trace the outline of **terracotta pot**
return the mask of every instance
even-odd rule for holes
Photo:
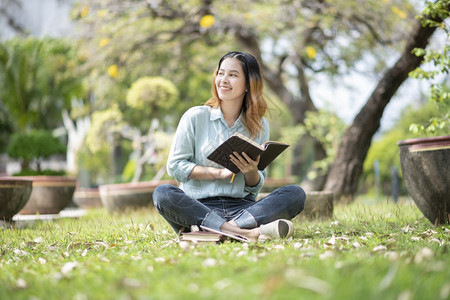
[[[99,188],[101,200],[104,207],[109,211],[123,211],[145,207],[152,208],[153,206],[152,193],[156,187],[162,184],[170,184],[177,185],[176,181],[172,180],[166,180],[164,181],[149,181],[133,183],[124,183],[105,185],[101,185]]]
[[[29,199],[32,191],[32,180],[21,179],[12,177],[0,177],[0,220],[7,221],[11,221],[13,216],[15,215],[25,206]]]
[[[435,225],[441,224],[450,223],[450,136],[441,136],[437,137],[412,139],[405,140],[398,142],[400,154],[400,158],[403,176],[408,192],[424,215]]]
[[[72,199],[76,186],[77,180],[74,178],[62,176],[24,176],[19,178],[21,178],[33,180],[33,189],[29,201],[20,212],[20,214],[57,214],[67,206]]]
[[[74,203],[79,207],[83,209],[101,208],[103,205],[101,201],[99,189],[97,188],[77,188],[74,193],[73,200]]]

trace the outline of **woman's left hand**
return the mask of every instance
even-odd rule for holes
[[[244,151],[241,156],[240,154],[236,152],[232,152],[234,153],[230,155],[230,160],[236,165],[243,174],[253,173],[258,171],[258,165],[260,158],[260,156],[257,157],[256,160],[252,160]]]

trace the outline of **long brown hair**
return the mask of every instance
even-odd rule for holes
[[[263,91],[264,85],[259,65],[255,57],[248,53],[233,51],[224,55],[219,61],[218,66],[213,75],[212,90],[212,97],[204,104],[217,109],[220,105],[220,99],[218,95],[215,83],[215,79],[223,61],[227,58],[236,58],[242,63],[242,67],[244,71],[246,82],[247,92],[244,97],[242,108],[243,116],[242,120],[245,127],[249,132],[251,137],[257,136],[262,131],[262,118],[265,114],[268,107],[263,95]]]

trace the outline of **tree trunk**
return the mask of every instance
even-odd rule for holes
[[[324,189],[333,192],[337,200],[346,201],[351,201],[356,192],[364,161],[366,157],[373,136],[379,128],[384,109],[400,86],[408,77],[409,72],[418,67],[424,58],[415,56],[410,52],[415,48],[425,48],[436,28],[434,27],[423,27],[419,20],[414,24],[412,32],[401,56],[395,64],[384,75],[381,79],[366,103],[355,118],[352,124],[346,131],[339,147],[337,157],[330,170]]]

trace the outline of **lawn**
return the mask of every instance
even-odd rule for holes
[[[221,244],[199,244],[177,243],[176,236],[162,218],[153,210],[145,209],[124,214],[111,214],[102,209],[92,210],[79,219],[70,218],[36,222],[12,228],[0,228],[0,299],[268,299],[450,299],[450,225],[434,227],[420,212],[414,204],[408,201],[398,204],[387,201],[371,201],[359,199],[350,205],[336,205],[333,219],[317,220],[294,219],[295,231],[292,239],[251,244],[228,241]]]

